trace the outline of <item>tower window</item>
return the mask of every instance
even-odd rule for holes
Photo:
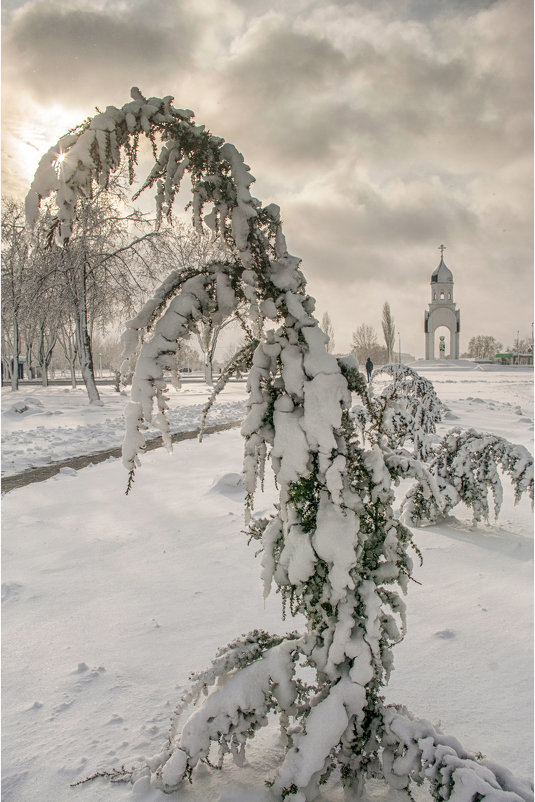
[[[436,300],[437,296],[435,291],[433,294],[433,299]]]
[[[442,301],[445,297],[443,290],[440,294],[440,298]]]
[[[448,299],[451,300],[451,292],[448,292]]]

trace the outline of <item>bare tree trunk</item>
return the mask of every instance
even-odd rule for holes
[[[48,372],[53,352],[56,342],[56,336],[51,335],[49,340],[47,341],[46,331],[43,325],[40,332],[39,351],[39,358],[41,370],[42,387],[48,387],[49,385]]]
[[[13,324],[13,339],[11,377],[11,390],[16,392],[19,388],[19,356],[20,346],[18,322],[15,313]]]
[[[77,356],[77,350],[72,338],[68,335],[66,335],[66,340],[61,341],[66,359],[67,359],[69,366],[71,381],[71,389],[76,389],[77,385],[75,368]]]
[[[27,342],[25,352],[25,360],[27,376],[29,379],[33,378],[32,373],[32,343]]]
[[[91,348],[91,342],[87,326],[87,322],[84,310],[80,310],[80,314],[78,324],[78,346],[81,370],[82,377],[87,391],[88,397],[90,403],[100,402],[100,397],[95,381],[93,360]]]
[[[94,373],[94,367],[91,346],[91,340],[89,332],[87,316],[86,277],[86,269],[84,264],[82,275],[80,298],[77,311],[77,343],[81,369],[82,378],[85,385],[90,403],[100,403],[100,396],[96,384]]]
[[[212,322],[205,322],[200,324],[200,332],[197,332],[197,338],[204,357],[204,373],[205,381],[209,386],[213,386],[213,364],[218,338],[222,330],[234,319],[232,317],[227,319],[220,324],[213,326]]]
[[[4,382],[8,383],[11,378],[11,373],[9,360],[6,356],[2,355],[2,385]]]
[[[71,389],[76,389],[77,387],[75,365],[76,358],[73,360],[69,360],[69,364],[71,377]]]
[[[71,389],[76,389],[77,385],[75,367],[78,354],[76,343],[76,326],[70,327],[70,323],[66,322],[64,326],[58,329],[58,340],[62,348],[65,358],[69,365],[71,381]]]
[[[48,387],[48,369],[45,351],[44,336],[44,332],[41,330],[39,346],[39,362],[41,370],[41,382],[43,387]]]
[[[213,386],[213,367],[210,353],[205,355],[204,374],[204,378],[207,385]]]

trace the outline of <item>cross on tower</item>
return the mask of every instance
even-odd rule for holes
[[[441,256],[443,259],[443,253],[446,248],[447,247],[442,244],[441,245],[438,249],[441,250]]]

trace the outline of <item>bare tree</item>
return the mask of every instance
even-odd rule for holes
[[[386,350],[379,342],[375,331],[372,326],[366,324],[362,324],[353,332],[352,352],[357,358],[360,364],[364,363],[369,356],[375,364],[383,364],[386,360]]]
[[[17,391],[19,384],[19,367],[21,347],[21,336],[20,331],[24,305],[27,300],[27,278],[29,271],[29,245],[24,229],[24,210],[22,205],[11,199],[4,198],[2,202],[3,209],[2,218],[2,259],[1,278],[2,300],[2,362],[5,374],[11,379],[11,389]]]
[[[231,250],[222,246],[221,241],[216,241],[209,235],[188,229],[180,222],[171,222],[170,226],[162,231],[164,242],[162,253],[161,266],[168,265],[183,271],[200,272],[212,263],[226,262],[233,255]],[[245,308],[243,304],[238,306],[235,313],[229,317],[223,318],[217,322],[210,316],[201,317],[197,322],[195,327],[196,338],[203,356],[205,381],[209,386],[213,386],[213,369],[215,354],[221,332],[232,323],[240,320],[240,312]]]
[[[207,385],[213,386],[213,369],[215,353],[219,337],[223,329],[233,322],[236,318],[228,318],[215,325],[211,319],[198,322],[197,327],[197,340],[203,355],[204,363],[204,378]]]
[[[62,350],[70,372],[72,389],[76,389],[77,384],[76,377],[76,363],[78,355],[76,332],[76,326],[72,316],[69,315],[63,323],[58,328],[58,343]]]
[[[473,358],[490,358],[495,356],[500,350],[502,346],[494,337],[487,335],[479,335],[471,338],[469,341],[467,355]]]
[[[142,214],[124,205],[122,176],[114,176],[107,191],[97,189],[90,201],[80,204],[73,229],[73,236],[64,249],[52,244],[53,262],[52,273],[55,286],[65,299],[74,323],[75,343],[67,347],[78,356],[83,380],[91,403],[101,400],[96,386],[91,333],[96,326],[104,330],[114,316],[129,314],[148,289],[156,272],[150,265],[158,259],[157,255],[147,253],[147,246],[159,238],[160,234],[152,229],[146,230],[149,223]],[[140,282],[140,265],[144,266],[144,282]]]
[[[322,322],[321,327],[324,333],[329,337],[329,341],[326,347],[328,353],[333,353],[335,346],[334,334],[334,330],[329,313],[326,311],[322,318]]]
[[[390,308],[389,303],[385,302],[383,306],[382,317],[382,327],[384,339],[386,347],[386,362],[390,364],[393,360],[393,356],[395,344],[395,327]]]

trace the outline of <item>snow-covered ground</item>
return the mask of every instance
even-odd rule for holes
[[[3,801],[8,802],[48,802],[135,799],[150,802],[178,799],[199,802],[263,802],[272,799],[263,782],[279,749],[275,727],[250,744],[247,767],[239,770],[228,763],[221,772],[199,767],[192,785],[169,797],[157,791],[135,795],[131,786],[109,785],[100,779],[71,789],[70,785],[97,771],[132,764],[159,751],[165,742],[170,716],[191,672],[206,667],[218,647],[252,628],[282,632],[301,625],[299,621],[281,622],[279,596],[271,596],[264,605],[254,546],[248,548],[242,530],[242,493],[236,480],[241,468],[241,437],[236,429],[176,445],[172,455],[161,449],[145,454],[132,494],[125,496],[126,475],[117,459],[10,492],[3,498]],[[515,507],[507,483],[500,520],[473,530],[468,510],[457,508],[451,522],[415,531],[425,562],[415,573],[408,597],[409,629],[406,640],[396,648],[396,667],[386,697],[441,725],[442,729],[523,777],[532,774],[532,654],[532,512],[527,499]],[[82,391],[33,388],[3,395],[3,437],[6,471],[120,444],[123,397],[105,390],[103,407],[88,407]],[[533,372],[527,369],[474,368],[473,364],[419,364],[414,367],[431,379],[450,412],[440,431],[457,425],[495,432],[533,449]],[[199,410],[208,393],[203,385],[187,385],[170,399],[183,424],[197,425],[192,413]],[[232,384],[221,400],[229,420],[240,416],[245,396],[243,385]],[[401,796],[376,785],[370,788],[370,799],[401,800]],[[327,786],[322,802],[340,802],[340,791]],[[12,411],[14,403],[35,397],[26,412]]]
[[[125,395],[115,392],[111,385],[103,385],[99,388],[102,404],[89,406],[84,386],[74,389],[57,386],[46,387],[26,386],[22,383],[20,391],[13,393],[7,388],[2,389],[2,475],[11,475],[32,467],[41,466],[82,454],[88,454],[120,446],[123,440]],[[169,409],[168,416],[173,432],[187,431],[198,427],[203,408],[210,394],[206,384],[200,381],[195,383],[184,383],[180,391],[169,388]],[[245,407],[244,382],[231,382],[221,394],[217,405],[210,410],[207,424],[225,423],[242,419]],[[157,431],[151,430],[146,437],[159,435]]]

